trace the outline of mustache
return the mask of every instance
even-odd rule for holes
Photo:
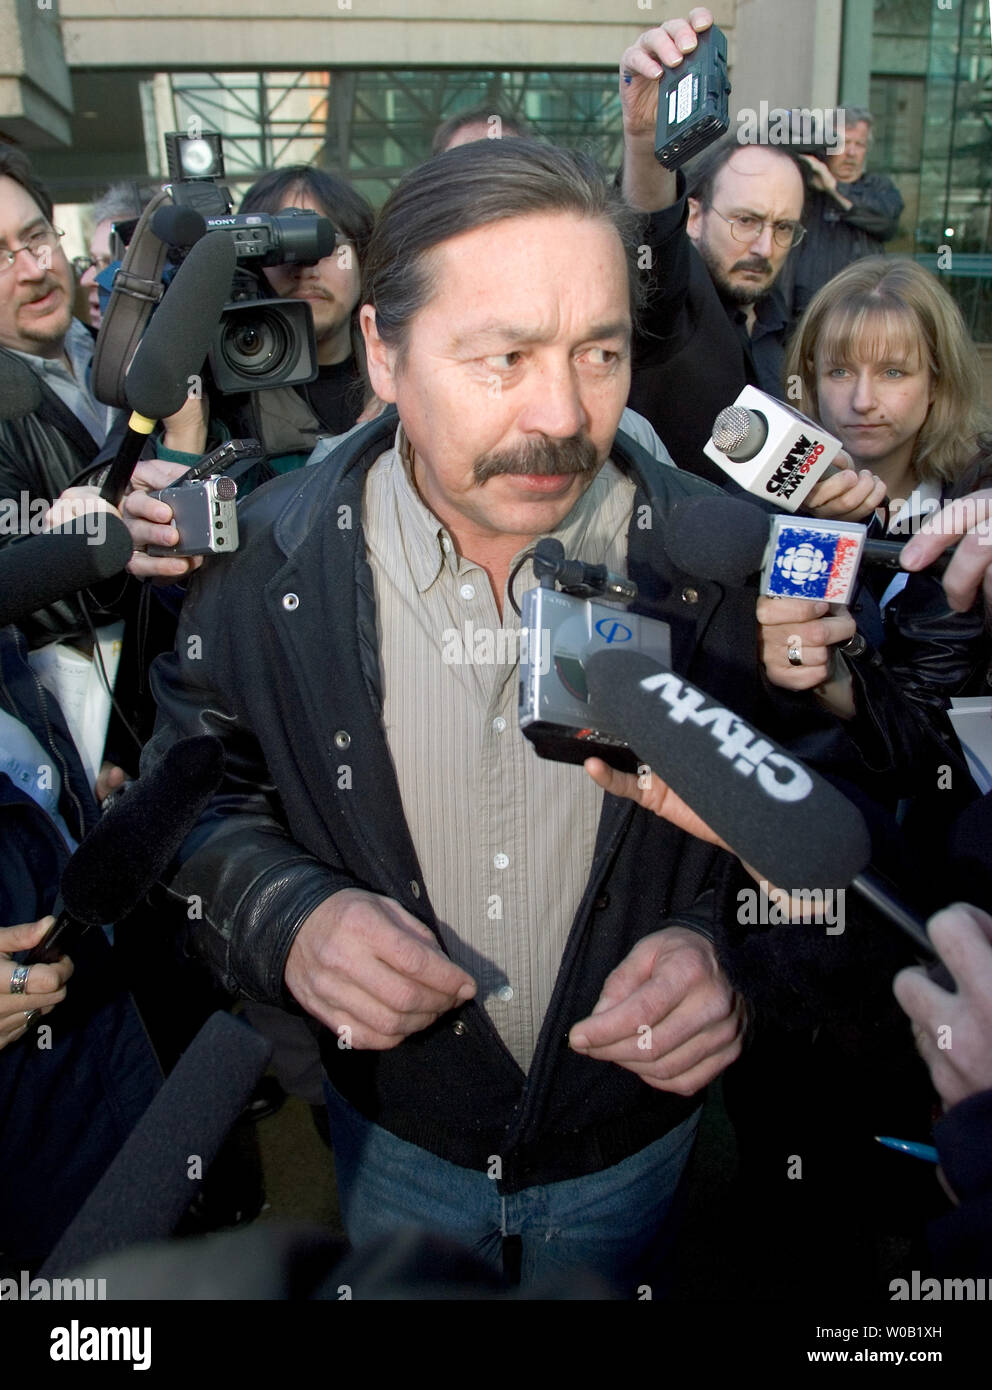
[[[759,257],[754,257],[738,261],[733,268],[735,270],[750,270],[765,273],[771,272],[772,268],[771,263],[767,259]]]
[[[505,474],[550,476],[587,473],[594,470],[598,462],[596,448],[586,435],[575,435],[563,440],[549,439],[531,441],[511,450],[493,451],[477,460],[472,468],[476,484],[483,484],[491,478]]]

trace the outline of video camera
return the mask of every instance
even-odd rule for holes
[[[608,713],[592,708],[584,666],[594,652],[616,648],[639,651],[669,668],[671,659],[669,626],[661,621],[623,611],[638,595],[634,582],[578,560],[566,560],[561,542],[549,536],[536,543],[533,564],[540,585],[524,593],[521,610],[521,650],[518,710],[520,728],[541,757],[568,763],[582,763],[588,757],[599,757],[620,771],[636,771],[637,759],[626,741],[612,730]]]
[[[97,279],[102,291],[109,292],[94,369],[95,392],[107,404],[122,405],[123,368],[151,313],[192,245],[205,233],[225,235],[232,239],[237,259],[229,302],[225,307],[209,357],[214,384],[222,395],[312,382],[319,375],[311,309],[307,302],[267,297],[259,272],[265,265],[314,264],[334,251],[336,232],[328,219],[308,210],[290,209],[277,214],[233,214],[233,201],[226,185],[221,135],[208,131],[194,137],[177,132],[164,135],[172,201],[163,193],[140,219],[113,224],[111,249],[116,261]]]

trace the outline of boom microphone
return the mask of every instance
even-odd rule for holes
[[[133,547],[127,527],[115,514],[103,512],[104,540],[97,542],[71,522],[64,527],[14,540],[0,551],[0,626],[20,622],[26,617],[58,600],[121,572],[131,558]]]
[[[164,204],[154,214],[151,221],[152,232],[161,240],[171,246],[184,248],[191,247],[206,233],[207,228],[205,219],[196,209],[184,205]]]
[[[101,490],[101,496],[118,506],[154,423],[177,412],[187,398],[189,377],[200,372],[230,293],[236,261],[234,246],[229,237],[205,237],[195,244],[177,272],[137,348],[125,378],[125,393],[132,410],[128,426]]]
[[[24,957],[23,963],[52,962],[65,953],[67,933],[118,921],[133,909],[163,874],[216,791],[223,774],[223,751],[220,741],[209,734],[182,739],[171,747],[158,765],[133,783],[87,834],[64,869],[55,909],[56,921],[43,940]]]

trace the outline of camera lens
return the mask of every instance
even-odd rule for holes
[[[226,364],[239,373],[251,376],[275,374],[282,370],[292,346],[285,321],[272,311],[262,310],[230,318],[225,326],[221,346],[221,353]]]

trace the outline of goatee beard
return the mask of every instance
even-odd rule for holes
[[[523,444],[516,449],[492,452],[477,460],[473,470],[476,483],[482,485],[491,478],[505,474],[549,476],[592,473],[598,464],[595,446],[587,436],[577,435],[563,440],[545,439]]]

